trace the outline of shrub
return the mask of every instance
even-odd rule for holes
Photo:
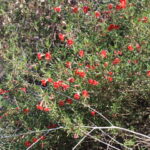
[[[6,1],[2,0],[0,8],[1,31],[0,35],[1,39],[0,46],[1,50],[0,55],[8,65],[4,65],[5,73],[1,79],[0,87],[1,113],[1,130],[2,136],[0,137],[5,144],[1,144],[3,149],[26,149],[27,147],[35,149],[66,149],[71,149],[88,130],[87,126],[116,126],[128,128],[148,135],[149,99],[150,80],[149,47],[148,39],[150,35],[149,28],[149,16],[150,4],[148,0],[138,1],[132,0],[126,3],[122,0],[114,3],[97,2],[89,1],[67,1],[59,0],[55,1],[51,0],[24,0],[20,1],[14,0]],[[134,148],[137,142],[133,136],[132,140],[126,133],[115,130],[109,131],[111,136],[115,136],[118,141]],[[81,144],[80,148],[84,149],[89,146],[92,149],[105,149],[104,142],[102,145],[96,144],[96,146],[87,138],[90,144]],[[94,130],[94,138],[101,138],[105,141],[107,135],[105,135],[103,129],[101,134]],[[114,141],[111,145],[119,148]],[[143,148],[147,146],[140,144]]]

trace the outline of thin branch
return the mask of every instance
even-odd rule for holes
[[[0,136],[0,139],[9,138],[21,136],[35,133],[48,132],[60,129],[65,128],[61,126],[56,128],[46,130],[34,131],[32,131],[24,133],[12,135],[7,136],[3,135],[5,136]]]
[[[150,136],[145,135],[141,133],[136,132],[125,128],[115,126],[103,127],[98,127],[84,126],[80,126],[83,127],[88,128],[101,129],[117,129],[129,132],[134,134],[140,136],[150,139]]]
[[[76,145],[71,149],[74,150],[81,144],[81,142],[88,136],[86,135],[91,133],[96,129],[93,129],[87,133]]]
[[[83,130],[82,132],[84,133],[88,136],[99,142],[104,144],[116,150],[120,150],[121,149],[117,148],[116,147],[109,144],[103,141],[98,139],[98,138],[95,137],[90,135],[91,134],[85,133]]]

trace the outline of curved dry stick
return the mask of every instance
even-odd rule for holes
[[[71,149],[74,150],[75,150],[80,143],[81,145],[81,143],[87,136],[86,134],[76,145]],[[92,133],[95,129],[93,129],[87,133],[88,134]]]
[[[0,139],[9,138],[21,136],[30,134],[44,132],[48,132],[60,129],[65,128],[61,126],[56,128],[46,130],[36,131],[32,131],[24,133],[14,135],[6,136],[0,136]]]
[[[141,133],[136,132],[125,128],[115,126],[103,127],[98,127],[84,126],[80,126],[83,127],[88,128],[101,129],[117,129],[129,132],[139,136],[143,136],[142,137],[150,139],[150,136],[145,135]]]
[[[84,133],[88,136],[94,139],[95,140],[99,141],[99,142],[104,144],[116,150],[122,150],[120,149],[115,147],[103,141],[96,138],[97,137],[91,136],[92,135],[85,133],[83,130],[82,132]]]

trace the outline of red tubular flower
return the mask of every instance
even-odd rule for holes
[[[78,7],[73,7],[72,10],[73,13],[78,13]]]
[[[32,139],[33,143],[37,142],[38,139],[36,138],[34,138]]]
[[[130,45],[127,47],[129,51],[133,51],[134,49],[132,45]]]
[[[28,113],[31,111],[27,108],[26,108],[22,110],[24,111],[22,112]]]
[[[74,78],[70,78],[67,80],[71,83],[75,82],[75,79]]]
[[[50,84],[51,82],[52,84],[53,80],[52,78],[48,78],[47,80]]]
[[[144,23],[147,23],[148,21],[148,17],[144,17],[138,20],[142,22]]]
[[[63,84],[60,86],[64,89],[62,90],[67,90],[70,86],[66,84]]]
[[[68,45],[71,46],[74,44],[74,41],[70,39],[68,39],[67,42]]]
[[[97,18],[101,17],[99,16],[101,15],[99,11],[95,11],[95,17]]]
[[[91,79],[90,80],[89,78],[88,83],[95,86],[99,84],[99,82],[95,80]]]
[[[64,41],[65,37],[65,35],[61,33],[60,32],[58,36],[61,41]]]
[[[127,1],[125,0],[120,0],[120,4],[123,10],[124,8],[125,10],[127,3]]]
[[[84,50],[80,50],[78,53],[80,57],[84,57]]]
[[[29,141],[27,141],[23,144],[27,147],[31,146],[31,142]]]
[[[61,7],[56,7],[55,6],[54,11],[60,13],[61,11]]]
[[[140,44],[136,43],[136,47],[138,51],[139,51],[141,47]]]
[[[46,86],[47,82],[47,80],[41,80],[41,84],[42,86]]]
[[[96,114],[96,112],[94,111],[92,111],[90,112],[91,116],[95,116]]]
[[[80,95],[77,93],[74,94],[74,99],[79,100],[80,99]]]
[[[66,103],[71,104],[73,103],[72,99],[66,99]]]
[[[46,107],[47,108],[42,109],[46,112],[48,112],[52,109]]]
[[[113,4],[108,4],[107,8],[108,6],[108,9],[112,9],[113,8]]]
[[[20,88],[20,90],[24,92],[25,94],[27,90],[26,88],[25,88]]]
[[[112,73],[111,71],[107,73],[111,76],[113,75],[113,72]]]
[[[83,11],[85,14],[90,10],[88,6],[84,6],[83,9]]]
[[[39,61],[40,60],[42,59],[42,54],[41,53],[37,53],[37,57]]]
[[[73,64],[71,62],[67,61],[65,65],[67,68],[71,68],[71,64]]]
[[[104,67],[107,67],[108,66],[108,62],[105,62],[104,65]]]
[[[57,82],[53,82],[53,86],[56,90],[57,89],[62,86],[63,81],[55,81]]]
[[[114,64],[118,64],[122,61],[118,58],[115,58],[112,63]]]
[[[110,82],[114,81],[113,80],[113,78],[109,76],[108,75],[107,80]]]
[[[108,57],[107,56],[107,51],[106,50],[102,50],[100,53],[100,55],[104,58]]]
[[[9,92],[9,91],[1,89],[0,90],[0,95],[2,95]]]
[[[116,10],[121,10],[122,8],[123,7],[119,4],[117,5],[116,6]]]
[[[79,77],[84,78],[86,75],[86,73],[82,71],[79,71],[79,69],[76,69],[75,72],[75,74],[81,76]]]
[[[65,101],[61,100],[61,102],[60,100],[58,104],[60,105],[58,106],[64,106],[65,105]]]
[[[41,110],[45,109],[40,105],[36,105],[36,109]]]
[[[116,30],[120,28],[120,26],[114,24],[110,24],[108,28],[108,31]]]
[[[150,77],[150,70],[147,71],[147,76]]]
[[[122,52],[120,51],[114,51],[114,54],[117,55],[122,55]]]
[[[83,90],[82,92],[82,96],[86,98],[90,97],[89,96],[89,94],[87,90]]]
[[[52,58],[51,54],[48,52],[45,54],[45,59],[47,60],[51,60]]]

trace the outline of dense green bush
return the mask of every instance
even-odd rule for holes
[[[31,149],[66,149],[70,149],[90,130],[84,126],[110,126],[112,125],[126,128],[149,135],[150,86],[150,44],[149,46],[150,28],[149,18],[150,12],[150,2],[147,0],[131,0],[126,3],[121,3],[123,0],[107,3],[105,1],[81,0],[77,1],[55,0],[8,0],[10,1],[0,0],[0,30],[0,55],[3,60],[3,69],[6,73],[0,79],[0,119],[0,129],[2,143],[0,146],[4,149],[20,150],[25,149],[35,142]],[[137,141],[134,136],[130,137],[127,133],[116,130],[112,130],[108,133],[126,146],[136,149],[147,149],[148,146]],[[93,144],[89,137],[87,140],[90,144],[84,143],[77,148],[82,149],[106,149],[104,144]],[[108,136],[95,130],[92,134],[96,138],[103,139],[108,142]],[[62,126],[62,129],[51,131],[47,129],[57,129]],[[121,148],[115,142],[111,145]],[[39,142],[36,140],[40,137]]]

